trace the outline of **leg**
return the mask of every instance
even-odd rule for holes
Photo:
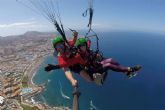
[[[106,59],[102,61],[101,60],[101,64],[110,63],[116,65],[121,65],[119,63],[112,58],[107,58],[109,59]]]
[[[119,72],[129,72],[131,70],[127,67],[124,67],[119,65],[115,65],[110,63],[107,63],[103,65],[103,68],[111,69],[111,70]]]
[[[82,77],[86,80],[90,82],[92,82],[92,80],[88,73],[86,71],[82,70],[81,72],[80,70],[80,76]]]

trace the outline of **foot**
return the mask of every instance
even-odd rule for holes
[[[128,77],[131,78],[136,76],[138,71],[142,68],[140,65],[137,65],[133,67],[130,67],[130,70],[127,74]]]
[[[99,73],[94,73],[93,76],[94,82],[98,85],[103,85],[103,75]]]

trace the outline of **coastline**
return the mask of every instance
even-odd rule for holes
[[[31,70],[31,71],[28,76],[29,80],[28,84],[33,87],[33,86],[37,86],[36,85],[33,81],[34,76],[36,75],[37,71],[44,60],[45,58],[46,57],[48,56],[44,56],[45,57],[40,57],[35,60],[34,65],[32,63],[33,66]]]
[[[32,64],[31,64],[29,68],[32,68],[28,70],[30,71],[28,71],[29,73],[25,75],[28,75],[28,80],[29,78],[28,83],[29,87],[30,87],[34,88],[43,86],[42,89],[44,89],[45,84],[41,85],[36,85],[33,81],[34,76],[37,74],[37,70],[38,70],[41,64],[42,64],[46,57],[50,56],[48,55],[47,55],[40,57],[36,58]],[[71,110],[67,107],[62,107],[64,106],[58,107],[51,107],[46,103],[41,103],[40,107],[41,106],[43,106],[50,109],[59,110]],[[32,104],[32,106],[36,106],[36,104]]]
[[[37,71],[33,73],[31,78],[30,79],[32,85],[36,85],[35,84],[33,81],[34,76],[36,75]]]
[[[44,88],[40,86],[35,84],[33,81],[33,77],[36,75],[37,71],[42,63],[44,61],[45,57],[49,56],[47,55],[39,57],[37,57],[37,58],[33,60],[33,62],[29,65],[24,73],[24,76],[22,77],[26,77],[27,75],[28,79],[28,82],[27,80],[28,87],[35,89],[34,90],[38,88],[40,88],[40,91],[36,92],[36,94],[30,95],[30,97],[34,96],[39,93],[42,92],[42,91]],[[30,103],[23,101],[23,97],[22,100],[21,104],[22,102],[22,104],[32,107],[37,105],[33,103]],[[40,105],[41,107],[42,105],[45,106],[50,107],[48,105],[43,103],[44,104]]]

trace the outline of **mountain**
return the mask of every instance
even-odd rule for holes
[[[14,42],[25,41],[35,41],[44,39],[51,38],[52,32],[41,32],[33,31],[29,31],[21,35],[13,35],[4,37],[0,37],[0,46],[4,46],[10,44]]]
[[[50,32],[43,32],[33,31],[29,31],[23,34],[24,37],[47,37],[52,35],[54,33]]]

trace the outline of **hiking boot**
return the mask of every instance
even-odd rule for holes
[[[99,85],[103,85],[103,75],[99,73],[94,73],[93,75],[93,79],[96,84]]]
[[[140,65],[137,65],[133,67],[129,67],[130,70],[127,74],[128,77],[131,78],[136,76],[138,71],[142,68]]]
[[[135,65],[137,66],[131,67],[131,72],[135,72],[139,71],[142,67],[139,65]]]
[[[137,74],[137,72],[133,72],[135,73],[127,73],[127,75],[129,79],[136,76]]]

